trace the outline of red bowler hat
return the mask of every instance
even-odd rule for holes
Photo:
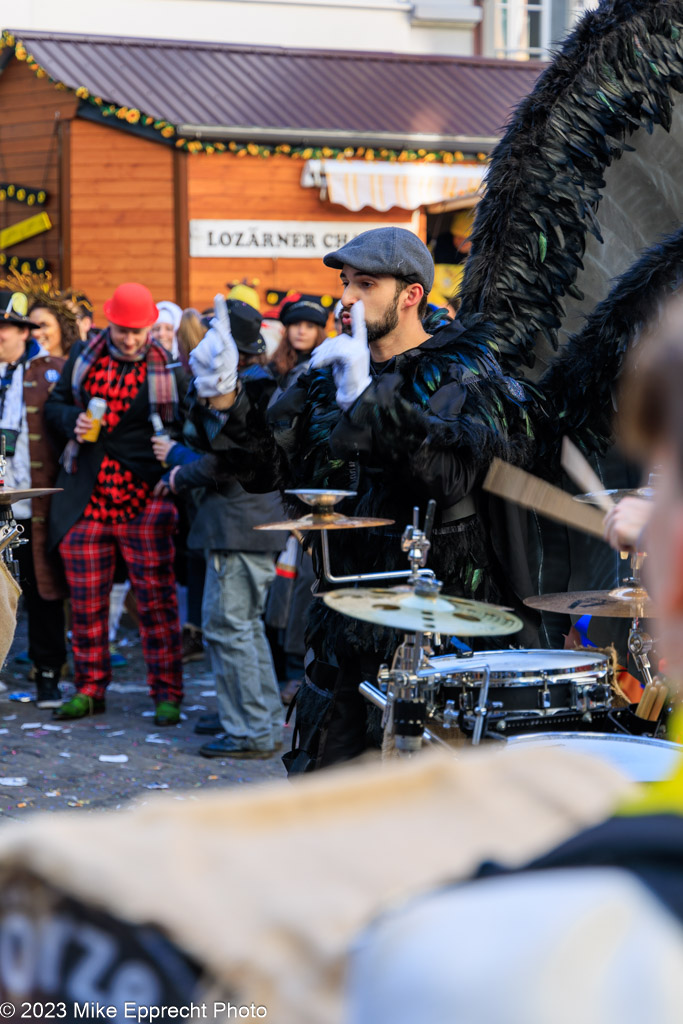
[[[158,318],[158,310],[151,293],[147,287],[134,281],[119,285],[115,290],[111,299],[104,303],[103,309],[106,319],[115,325],[130,329],[139,329],[153,325]]]

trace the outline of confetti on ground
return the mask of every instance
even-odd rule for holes
[[[7,728],[0,728],[0,735],[8,734],[9,733],[9,729]]]
[[[17,716],[18,715],[15,714],[11,715],[3,716],[3,720],[6,721],[11,721],[16,720]]]
[[[28,781],[26,777],[0,777],[0,785],[7,786],[22,786],[26,785]]]
[[[113,754],[111,755],[103,754],[99,756],[99,761],[107,763],[124,763],[128,761],[128,756],[125,754]]]
[[[38,722],[36,723],[22,723],[21,728],[23,730],[39,729],[42,723]]]
[[[208,775],[208,780],[216,780],[220,777],[216,775],[210,775],[209,777]]]
[[[216,691],[214,690],[209,690],[205,691],[201,691],[200,696],[205,697],[216,697],[217,695]]]
[[[107,738],[119,737],[125,734],[125,730],[115,730],[117,731],[110,732],[107,734]]]
[[[197,704],[187,707],[185,711],[190,712],[202,710],[206,710],[206,706]]]
[[[10,700],[24,703],[28,703],[33,701],[33,694],[25,691],[16,691],[8,695]]]
[[[67,752],[61,752],[60,751],[59,756],[65,758],[71,758],[71,753]]]
[[[62,726],[47,723],[42,726],[44,730],[48,731],[59,732],[63,731]]]
[[[166,783],[152,783],[150,784],[146,784],[144,788],[151,790],[164,790],[169,789],[169,785]]]
[[[146,735],[146,742],[149,743],[163,744],[170,745],[171,741],[169,740],[160,738],[156,733]]]
[[[54,791],[49,791],[45,793],[45,796],[50,798],[55,797],[59,797],[62,793],[58,790],[52,790]]]
[[[154,711],[149,710],[147,711],[142,712],[142,717],[154,717],[155,713]]]

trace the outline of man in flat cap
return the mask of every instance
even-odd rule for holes
[[[515,462],[517,447],[513,437],[525,434],[524,394],[518,384],[505,378],[492,355],[486,325],[447,325],[432,333],[422,322],[434,272],[430,253],[418,237],[405,229],[390,227],[366,231],[323,259],[326,265],[339,269],[343,288],[342,333],[314,350],[310,368],[264,413],[264,397],[237,378],[238,354],[225,319],[220,317],[192,355],[197,399],[192,416],[202,444],[220,453],[247,490],[301,487],[354,491],[337,509],[349,515],[393,518],[394,527],[345,531],[342,543],[331,539],[332,572],[341,575],[406,569],[399,538],[416,504],[423,510],[431,497],[438,503],[428,564],[444,584],[444,593],[518,605],[496,558],[496,538],[489,528],[479,485],[494,454]],[[390,660],[400,639],[392,630],[340,616],[316,600],[308,624],[305,680],[298,694],[294,749],[284,759],[290,772],[307,771],[356,756],[377,741],[376,720],[357,690],[362,679],[374,680],[381,662]],[[323,581],[318,535],[311,538],[319,584]]]

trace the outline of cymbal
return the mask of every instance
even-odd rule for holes
[[[390,627],[405,632],[434,632],[467,636],[485,636],[504,635],[516,632],[522,628],[521,620],[504,608],[475,601],[441,595],[423,596],[416,594],[413,588],[405,585],[391,588],[347,588],[320,595],[329,607],[350,617]]]
[[[16,488],[0,486],[0,505],[5,504],[12,504],[25,499],[36,498],[41,496],[50,495],[61,492],[62,488]]]
[[[289,489],[284,492],[295,496],[302,502],[321,511],[324,509],[329,511],[343,498],[356,496],[357,492],[341,490],[337,491],[326,489],[303,488],[301,489]]]
[[[330,530],[353,529],[375,527],[394,524],[395,520],[390,519],[363,517],[347,517],[340,514],[332,513],[330,514],[308,514],[298,519],[258,525],[253,528],[257,530],[305,531],[326,529]]]
[[[655,496],[655,489],[649,486],[639,487],[641,488],[629,489],[609,489],[581,494],[573,495],[574,500],[584,503],[589,503],[600,504],[600,498],[609,497],[616,503],[629,496],[636,497],[646,500],[653,500]]]
[[[523,603],[529,607],[540,610],[578,615],[589,614],[599,617],[635,618],[652,617],[656,614],[653,602],[645,590],[640,587],[626,586],[612,590],[559,593],[553,593],[527,598]]]

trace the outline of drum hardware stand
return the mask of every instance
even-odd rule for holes
[[[418,671],[433,653],[431,643],[433,637],[439,644],[441,636],[424,632],[404,634],[404,639],[395,652],[390,670],[386,665],[381,666],[378,675],[379,689],[371,687],[375,694],[381,696],[383,712],[382,727],[394,737],[396,749],[408,754],[418,751],[428,732],[432,741],[449,746],[425,729],[425,721],[434,708],[434,696],[428,683],[418,676]],[[416,595],[437,597],[443,584],[436,580],[432,571],[425,569],[436,508],[436,502],[432,499],[428,503],[423,530],[419,526],[419,507],[413,507],[413,522],[405,528],[401,541],[401,547],[408,557],[411,570],[384,574],[366,574],[353,577],[354,581],[383,578],[407,578],[408,585],[414,587]],[[360,692],[374,703],[378,703],[369,692],[370,684],[363,683]],[[326,531],[323,531],[323,554],[326,547]]]
[[[425,568],[428,552],[431,545],[429,540],[436,510],[436,503],[433,499],[428,503],[424,529],[419,530],[419,510],[416,505],[413,509],[413,523],[405,529],[401,542],[402,550],[407,553],[411,569],[407,570],[366,573],[337,576],[332,573],[327,529],[321,529],[321,540],[323,571],[326,580],[334,584],[376,581],[392,579],[404,579],[410,584],[416,586],[416,592],[421,594],[436,593],[441,589],[441,584],[436,582],[433,570]],[[417,584],[432,584],[436,589],[419,590]],[[329,514],[327,507],[325,511]]]
[[[648,655],[653,645],[653,639],[650,635],[639,628],[639,619],[634,617],[630,628],[627,646],[629,651],[633,656],[637,666],[644,678],[647,684],[653,684],[653,679]]]
[[[17,523],[10,504],[0,504],[0,556],[9,570],[16,582],[20,582],[19,562],[14,558],[14,548],[29,542],[21,537],[24,531],[23,526]],[[4,485],[7,467],[6,446],[6,438],[3,433],[0,437],[0,494]]]
[[[652,684],[653,680],[648,656],[654,642],[652,637],[647,633],[641,630],[639,625],[640,617],[634,615],[629,632],[627,644],[629,652],[633,657],[637,667],[645,680],[646,684]],[[627,598],[632,601],[637,599],[638,592],[643,592],[641,577],[642,566],[645,557],[644,553],[632,553],[631,558],[631,576],[614,592],[615,596]]]
[[[488,697],[490,681],[490,667],[486,666],[484,679],[479,692],[478,702],[474,710],[476,718],[472,740],[472,745],[479,745],[482,738],[487,713]]]
[[[359,693],[380,710],[385,711],[388,703],[388,698],[379,689],[368,682],[364,681],[359,685]],[[423,727],[422,736],[422,740],[428,744],[440,746],[445,748],[451,753],[453,753],[453,749],[449,744],[433,733],[427,728]]]

